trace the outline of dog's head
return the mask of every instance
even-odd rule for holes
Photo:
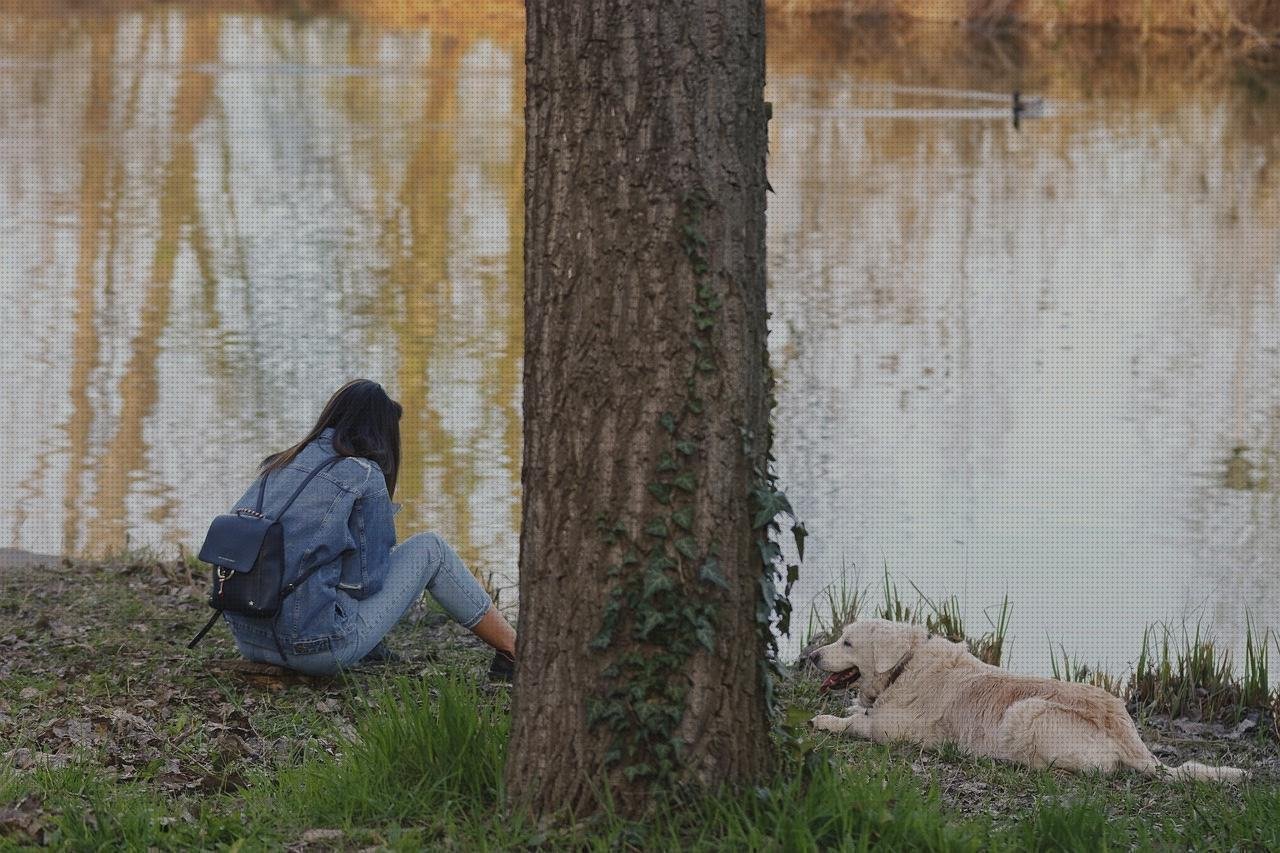
[[[863,678],[874,681],[881,680],[898,665],[921,643],[927,639],[929,633],[921,626],[879,619],[858,620],[845,628],[836,641],[813,651],[808,658],[819,670],[831,673],[823,682],[820,689],[824,691],[857,683]]]

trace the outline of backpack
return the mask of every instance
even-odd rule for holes
[[[216,611],[188,646],[191,650],[200,642],[224,611],[254,617],[274,617],[280,610],[284,600],[315,572],[313,565],[290,584],[284,584],[285,556],[282,524],[279,520],[315,476],[345,458],[337,454],[327,459],[309,473],[273,518],[265,515],[263,511],[267,474],[261,476],[255,508],[239,507],[214,519],[198,555],[201,561],[210,564],[213,573],[209,604]]]

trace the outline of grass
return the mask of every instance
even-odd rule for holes
[[[968,756],[957,747],[883,746],[811,733],[803,723],[813,714],[838,712],[847,697],[817,694],[817,677],[796,669],[780,686],[789,721],[779,732],[777,773],[744,790],[674,791],[641,822],[611,813],[545,827],[506,807],[501,775],[508,734],[509,692],[480,683],[485,654],[429,611],[391,639],[412,661],[388,669],[358,670],[341,679],[308,679],[224,669],[233,647],[220,629],[193,655],[180,646],[203,619],[204,575],[183,561],[162,564],[141,552],[116,561],[0,576],[0,639],[7,643],[0,676],[0,851],[44,844],[65,849],[289,849],[862,850],[873,848],[945,850],[1081,849],[1182,847],[1268,849],[1280,842],[1274,743],[1179,740],[1145,727],[1147,742],[1179,750],[1179,757],[1254,766],[1263,781],[1238,790],[1154,781],[1131,775],[1106,778],[1022,769]],[[840,622],[868,599],[844,586],[823,601]],[[921,620],[959,613],[950,600],[909,608]],[[990,620],[993,635],[1008,624],[1008,603]]]
[[[327,756],[282,773],[279,786],[282,795],[272,801],[305,824],[334,823],[347,827],[380,822],[426,822],[429,817],[447,820],[453,803],[466,802],[474,808],[495,808],[498,804],[508,726],[507,707],[477,690],[461,673],[446,671],[418,680],[401,678],[382,688],[355,738],[342,746],[339,755]]]
[[[444,671],[419,679],[395,678],[379,687],[365,716],[334,756],[316,757],[278,775],[259,773],[239,798],[213,797],[179,807],[139,785],[120,786],[85,764],[0,781],[0,802],[38,798],[47,819],[40,841],[54,846],[81,849],[225,847],[249,849],[320,844],[344,847],[507,849],[868,850],[872,848],[962,851],[1042,849],[1161,849],[1199,838],[1206,849],[1230,843],[1267,849],[1280,841],[1280,800],[1271,789],[1232,790],[1125,778],[1118,786],[1097,778],[1023,771],[968,758],[954,746],[927,757],[910,748],[842,742],[836,751],[828,748],[831,738],[815,738],[784,754],[778,774],[751,789],[674,793],[641,822],[607,813],[590,820],[543,828],[520,813],[504,813],[501,771],[507,736],[505,703],[474,687],[459,673]],[[969,786],[996,792],[995,799],[1024,810],[1014,814],[962,813],[947,807],[943,788],[955,783],[943,765],[960,765]],[[1154,800],[1180,808],[1151,816],[1142,810]]]
[[[1273,849],[1280,840],[1280,801],[1273,788],[1226,789],[1122,777],[1118,783],[1096,777],[1028,771],[970,758],[954,747],[921,754],[918,749],[805,737],[803,745],[783,753],[779,772],[759,786],[743,790],[674,792],[641,822],[607,813],[589,820],[542,828],[519,812],[504,812],[501,770],[507,735],[505,701],[473,686],[463,674],[444,670],[420,678],[394,677],[373,690],[372,704],[349,738],[340,741],[337,755],[311,758],[279,774],[259,773],[238,797],[215,796],[177,803],[138,784],[117,784],[87,763],[0,779],[0,802],[39,802],[43,819],[39,841],[57,847],[83,849],[337,847],[626,850],[868,850],[874,847],[938,851],[1152,849],[1176,847]],[[965,797],[1001,804],[967,812],[948,805],[955,785],[965,786]],[[0,835],[0,848],[16,841]]]

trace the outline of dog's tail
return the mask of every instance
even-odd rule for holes
[[[1188,761],[1176,767],[1172,767],[1163,763],[1152,753],[1142,740],[1133,725],[1122,727],[1125,736],[1121,738],[1128,753],[1126,764],[1153,777],[1204,781],[1220,783],[1235,783],[1247,779],[1249,775],[1248,771],[1236,767],[1207,765],[1194,761]]]
[[[1193,761],[1188,761],[1176,767],[1171,767],[1157,761],[1154,766],[1147,767],[1149,775],[1168,777],[1181,780],[1196,780],[1220,783],[1235,783],[1247,779],[1249,775],[1246,770],[1227,766],[1212,766]]]

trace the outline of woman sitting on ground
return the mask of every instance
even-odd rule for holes
[[[448,544],[433,533],[417,533],[397,546],[392,503],[400,460],[399,420],[403,409],[375,382],[358,379],[340,388],[328,401],[313,429],[301,442],[264,460],[259,473],[266,478],[265,513],[283,504],[308,474],[335,456],[345,457],[315,475],[280,520],[284,528],[286,585],[306,578],[283,602],[277,617],[261,618],[225,613],[241,653],[249,660],[284,666],[311,675],[328,675],[361,662],[395,660],[382,640],[425,590],[457,621],[497,651],[490,672],[492,678],[509,679],[514,661],[515,632],[494,606],[488,594]],[[253,506],[259,489],[257,480],[235,506]]]

